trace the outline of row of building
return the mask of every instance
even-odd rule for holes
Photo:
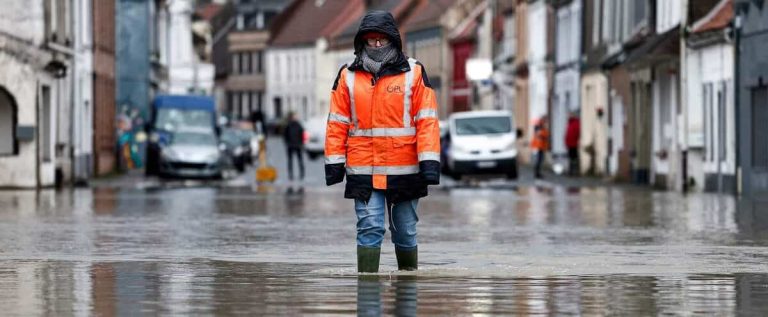
[[[497,78],[494,82],[496,97],[493,107],[510,109],[515,113],[518,125],[530,136],[533,123],[542,117],[548,118],[552,132],[552,161],[566,160],[566,149],[563,139],[569,115],[576,113],[581,120],[580,159],[582,172],[678,191],[697,190],[736,193],[757,196],[768,191],[768,128],[759,125],[768,118],[768,87],[763,79],[768,72],[766,49],[768,11],[763,1],[733,0],[601,0],[500,1],[495,2],[503,36],[493,55]]]
[[[0,16],[0,187],[34,188],[83,182],[95,176],[106,175],[115,171],[121,160],[116,144],[122,135],[142,130],[151,98],[158,93],[193,93],[212,94],[214,69],[206,49],[206,22],[197,15],[195,0],[15,0],[4,1]]]
[[[399,24],[406,54],[423,61],[437,94],[441,119],[454,112],[481,109],[507,109],[514,113],[517,127],[530,139],[536,121],[546,117],[552,129],[552,163],[565,163],[567,150],[563,141],[568,117],[577,114],[581,120],[580,159],[581,172],[668,189],[755,193],[768,191],[768,129],[761,129],[759,122],[768,115],[763,74],[768,72],[761,44],[767,27],[763,2],[742,0],[461,0],[296,0],[286,6],[280,1],[258,1],[262,6],[248,9],[275,18],[257,28],[233,28],[231,23],[222,23],[227,40],[216,55],[216,94],[222,111],[243,119],[256,110],[264,112],[269,119],[280,119],[290,110],[305,118],[327,113],[329,91],[338,68],[353,59],[352,40],[362,15],[371,10],[390,10]],[[465,67],[469,59],[491,61],[495,72],[488,80],[468,81]],[[221,20],[243,23],[243,1],[235,1]],[[524,162],[530,157],[524,150],[521,157]]]
[[[528,28],[529,42],[534,43],[535,28],[549,27],[548,34],[554,34],[544,72],[536,79],[534,44],[527,52],[520,47],[527,45],[518,32],[514,71],[508,74],[516,80],[515,113],[531,122],[546,109],[553,131],[553,154],[555,161],[564,158],[565,148],[559,135],[563,133],[569,111],[578,111],[582,122],[581,151],[582,172],[590,172],[640,184],[649,184],[662,189],[714,191],[754,195],[768,191],[768,179],[765,170],[768,153],[767,129],[757,124],[768,108],[768,100],[760,99],[766,90],[761,77],[768,71],[765,64],[766,58],[757,53],[762,47],[766,17],[762,2],[731,0],[693,0],[685,1],[645,0],[586,0],[582,1],[517,1],[506,15],[504,19],[528,19],[516,25]],[[534,89],[527,89],[530,96],[526,105],[526,83],[547,82],[547,95],[536,97]],[[535,11],[547,11],[549,17],[539,20]],[[547,26],[536,25],[538,21],[550,21]],[[529,70],[521,69],[518,65],[527,63]]]
[[[759,126],[768,116],[768,89],[762,77],[768,72],[768,55],[763,54],[768,25],[763,1],[739,0],[324,0],[39,0],[9,2],[0,13],[0,136],[0,186],[37,187],[102,175],[113,170],[120,158],[115,144],[121,131],[135,130],[147,116],[151,97],[161,92],[213,94],[221,113],[241,120],[260,110],[269,121],[280,120],[290,111],[305,119],[327,114],[330,89],[340,66],[353,60],[353,39],[362,16],[371,9],[391,11],[399,25],[406,53],[424,63],[437,95],[442,119],[454,112],[481,109],[507,109],[514,113],[517,127],[530,139],[536,121],[546,117],[552,129],[552,164],[566,160],[563,138],[568,117],[577,113],[581,122],[580,159],[582,172],[674,190],[701,190],[751,194],[768,192],[768,130]],[[466,66],[469,59],[492,62],[494,75],[485,80],[468,80]]]

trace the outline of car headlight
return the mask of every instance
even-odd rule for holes
[[[176,153],[173,149],[169,148],[166,148],[162,150],[162,156],[167,159],[172,160],[174,160],[178,158],[178,153]]]
[[[219,160],[220,156],[220,153],[216,152],[210,152],[206,157],[206,161],[215,161]]]
[[[515,150],[516,148],[516,144],[515,142],[511,142],[503,149],[506,151]]]
[[[243,154],[244,150],[245,149],[241,146],[236,146],[233,152],[235,156],[239,156]]]
[[[453,144],[452,148],[455,153],[459,153],[459,154],[463,153],[467,153],[468,151],[468,150],[460,146],[454,145]]]

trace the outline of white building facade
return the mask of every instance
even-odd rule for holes
[[[316,92],[316,46],[306,46],[304,47],[286,48],[274,47],[267,50],[266,59],[267,88],[266,93],[267,106],[264,112],[267,119],[281,119],[286,117],[290,111],[297,114],[300,120],[304,120],[308,118],[322,114],[321,107],[317,107]],[[330,80],[331,86],[334,81]]]
[[[567,149],[565,143],[565,135],[570,115],[579,111],[580,107],[579,93],[580,89],[581,43],[581,15],[582,9],[580,0],[575,0],[558,8],[556,14],[556,43],[555,58],[556,66],[553,101],[551,117],[552,145],[552,155],[554,162],[567,163]]]
[[[319,39],[315,48],[315,72],[316,76],[315,85],[315,99],[317,103],[317,107],[318,115],[329,113],[330,107],[330,97],[334,82],[342,65],[350,64],[355,60],[354,50],[350,48],[342,49],[328,49],[328,41],[325,39]]]
[[[528,57],[529,77],[529,130],[524,133],[528,136],[534,136],[533,129],[535,122],[548,114],[549,79],[549,66],[547,61],[548,45],[547,41],[548,13],[548,7],[546,1],[536,1],[528,4],[528,38],[532,39],[529,43]]]
[[[680,107],[680,61],[678,57],[656,63],[653,68],[652,91],[653,114],[651,134],[652,132],[651,183],[663,188],[682,190],[683,186],[682,170],[683,164],[682,149],[683,129],[681,112],[677,111]],[[658,36],[666,37],[669,32],[678,32],[677,28],[681,22],[681,4],[676,1],[658,1],[656,5],[656,20],[655,29]],[[675,37],[676,41],[680,39]]]
[[[168,51],[167,58],[169,86],[168,91],[172,94],[200,94],[209,95],[213,94],[214,78],[214,66],[210,63],[202,63],[195,53],[193,42],[192,24],[193,0],[176,0],[169,3],[168,9],[169,18],[166,31],[159,27],[158,34],[160,38],[160,51]]]
[[[74,17],[74,38],[73,102],[72,106],[73,110],[72,123],[74,165],[73,176],[77,182],[90,178],[93,173],[92,169],[93,147],[93,46],[93,32],[92,23],[93,11],[92,0],[75,0]]]
[[[51,186],[58,180],[63,182],[71,177],[72,167],[70,154],[72,141],[72,98],[71,93],[73,47],[73,1],[60,1],[48,0],[26,1],[16,0],[5,3],[0,15],[0,100],[0,187],[27,188]]]
[[[734,46],[728,37],[723,27],[710,27],[714,17],[726,10],[725,6],[730,5],[729,0],[723,0],[707,15],[697,21],[690,21],[691,34],[684,43],[682,60],[685,73],[684,94],[684,147],[687,151],[687,171],[691,190],[736,193],[736,140],[734,78]]]

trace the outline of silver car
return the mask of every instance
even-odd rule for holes
[[[188,178],[220,178],[222,175],[224,157],[222,156],[216,135],[212,132],[177,132],[172,135],[170,142],[167,146],[161,148],[159,170],[161,176],[179,177]]]

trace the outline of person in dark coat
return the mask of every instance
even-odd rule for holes
[[[295,113],[289,113],[289,121],[284,131],[284,140],[287,148],[288,170],[289,179],[293,181],[293,157],[295,156],[298,162],[300,173],[300,179],[304,180],[305,171],[302,154],[304,147],[304,129],[300,122],[297,119]]]
[[[265,124],[263,112],[259,110],[258,110],[251,112],[250,119],[253,125],[253,128],[254,132],[259,133],[263,133],[261,134],[265,136],[267,135],[266,130],[266,124]]]
[[[580,121],[578,117],[575,113],[572,113],[569,119],[566,132],[565,139],[565,143],[568,150],[569,164],[569,174],[572,176],[578,175],[579,171],[579,154],[578,150],[580,135]]]

